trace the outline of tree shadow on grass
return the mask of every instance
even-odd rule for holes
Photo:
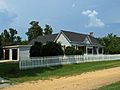
[[[42,75],[44,77],[48,77],[50,73],[51,75],[55,73],[53,72],[58,69],[62,68],[62,65],[57,66],[45,67],[31,69],[25,70],[20,70],[18,65],[20,64],[17,63],[1,63],[0,66],[0,77],[7,78],[7,79],[14,78],[30,77],[35,77],[39,75],[40,78],[40,75],[42,79]]]

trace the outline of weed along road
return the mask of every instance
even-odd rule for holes
[[[58,78],[59,79],[43,80],[35,81],[27,82],[17,85],[2,89],[0,90],[87,90],[96,89],[102,86],[107,85],[108,85],[115,82],[120,81],[120,67],[117,67],[115,68],[100,70],[94,72],[90,72],[75,76],[66,77]]]

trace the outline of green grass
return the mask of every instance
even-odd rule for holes
[[[11,80],[14,84],[15,82],[19,83],[27,81],[37,80],[39,79],[43,80],[46,79],[57,78],[65,76],[68,76],[81,74],[83,73],[97,70],[110,68],[115,67],[120,67],[120,60],[117,61],[99,62],[84,63],[78,64],[77,64],[58,66],[53,67],[39,68],[27,70],[20,71],[18,67],[18,63],[0,63],[0,77],[1,77]]]
[[[97,90],[120,90],[120,81],[116,83],[115,83],[105,86],[102,87]]]

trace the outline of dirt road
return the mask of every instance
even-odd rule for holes
[[[90,72],[80,75],[68,77],[64,77],[59,79],[47,80],[43,81],[39,80],[40,81],[27,82],[11,87],[3,89],[4,90],[89,90],[98,88],[102,86],[110,84],[115,82],[120,81],[120,67],[117,67],[115,68],[103,70],[92,72]]]

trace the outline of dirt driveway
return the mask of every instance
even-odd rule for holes
[[[4,90],[89,90],[98,88],[104,85],[107,85],[115,82],[120,81],[120,67],[115,67],[117,68],[114,68],[103,70],[92,72],[90,72],[80,75],[68,77],[64,77],[59,79],[47,80],[43,81],[39,80],[40,81],[27,82],[11,87],[3,89]]]

